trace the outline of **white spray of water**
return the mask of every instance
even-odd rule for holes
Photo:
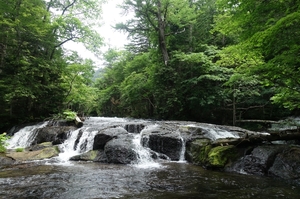
[[[47,122],[45,122],[40,124],[29,126],[27,126],[21,129],[17,132],[14,135],[14,136],[7,141],[8,145],[7,149],[24,148],[28,147],[31,145],[37,134],[37,130],[44,127],[49,123]]]
[[[186,144],[183,138],[182,137],[181,135],[180,138],[182,145],[180,155],[179,161],[177,162],[182,163],[186,163],[185,156],[186,147],[185,144]]]
[[[58,157],[58,161],[62,164],[70,164],[69,161],[70,157],[80,154],[75,150],[74,151],[75,142],[77,138],[80,131],[80,129],[78,129],[74,131],[69,133],[68,136],[67,140],[65,140],[63,144],[60,145],[60,150],[61,152]]]
[[[62,144],[60,146],[61,153],[59,155],[57,159],[60,162],[58,163],[64,165],[68,165],[70,164],[69,159],[74,156],[81,154],[90,150],[92,150],[94,141],[95,134],[99,131],[88,131],[88,128],[81,128],[69,133],[69,135],[66,141]],[[82,134],[76,147],[75,149],[75,145],[76,141],[78,138],[80,131],[82,131]]]
[[[206,136],[212,140],[214,141],[218,139],[227,138],[240,138],[240,137],[237,133],[224,130],[217,127],[212,126],[210,127],[199,126],[193,125],[188,125],[186,126],[197,127],[203,129],[208,132],[207,133]]]
[[[135,148],[134,149],[138,155],[138,159],[134,166],[138,168],[148,169],[149,168],[160,168],[161,166],[162,165],[158,163],[153,160],[151,156],[150,149],[146,147],[146,148],[142,146],[141,142],[142,142],[143,133],[150,131],[156,128],[158,126],[156,125],[151,125],[149,126],[148,126],[144,129],[138,134],[134,136],[133,143]]]

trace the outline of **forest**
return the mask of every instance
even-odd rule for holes
[[[64,111],[73,111],[82,116],[96,116],[125,117],[164,120],[186,120],[231,125],[248,125],[242,120],[277,120],[291,116],[299,115],[300,97],[300,0],[295,0],[126,0],[120,5],[125,14],[133,13],[132,18],[123,23],[112,24],[116,30],[126,33],[130,42],[123,50],[111,48],[104,52],[99,51],[105,43],[96,28],[101,25],[96,22],[101,16],[103,1],[99,0],[0,0],[0,128],[1,132],[14,125],[59,117]],[[92,60],[84,59],[75,51],[67,50],[63,45],[68,42],[82,43],[85,47],[103,60],[105,67],[98,69]]]

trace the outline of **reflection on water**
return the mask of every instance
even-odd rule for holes
[[[60,198],[64,199],[71,198],[141,198],[150,199],[154,198],[163,199],[189,198],[224,199],[228,198],[235,199],[253,198],[257,199],[276,198],[299,198],[300,190],[299,186],[292,185],[285,182],[264,177],[251,176],[209,171],[205,170],[200,167],[188,164],[171,163],[167,163],[161,168],[144,169],[126,165],[103,164],[93,163],[76,163],[72,166],[46,165],[41,164],[31,163],[0,170],[0,198]]]

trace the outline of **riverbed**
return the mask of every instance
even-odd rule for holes
[[[87,162],[72,162],[68,165],[51,164],[42,161],[22,164],[0,170],[0,199],[27,198],[33,199],[50,198],[73,199],[110,198],[173,199],[186,198],[223,199],[229,198],[232,199],[262,199],[273,198],[298,199],[300,194],[300,186],[282,180],[260,176],[254,176],[206,170],[201,167],[186,163],[171,162],[165,163],[161,163],[159,167],[140,168],[133,165],[106,164]]]

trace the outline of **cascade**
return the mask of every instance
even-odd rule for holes
[[[65,140],[63,144],[59,145],[61,146],[59,147],[62,152],[59,154],[58,161],[62,162],[63,163],[68,163],[70,157],[80,154],[75,150],[74,151],[75,142],[81,129],[78,129],[74,131],[69,133],[68,136],[67,140]]]
[[[239,138],[239,135],[236,133],[225,130],[215,127],[212,125],[208,127],[209,126],[204,126],[190,125],[186,125],[192,127],[197,127],[202,129],[206,131],[208,133],[205,135],[213,141],[218,140],[216,139],[227,138]]]
[[[7,141],[8,145],[7,149],[22,148],[28,147],[31,145],[37,134],[37,130],[44,127],[48,124],[48,122],[45,122],[38,124],[24,127],[17,132]]]
[[[182,136],[180,136],[180,141],[181,139],[182,146],[180,154],[180,157],[178,162],[182,163],[186,163],[185,156],[186,147],[185,144],[186,144]]]
[[[154,128],[156,128],[157,125],[152,125],[154,126],[148,126],[144,129],[138,134],[135,135],[133,141],[135,147],[134,151],[135,150],[138,156],[138,161],[133,164],[135,167],[142,168],[157,168],[161,166],[161,165],[153,160],[151,156],[150,150],[151,149],[147,148],[147,142],[144,148],[142,144],[145,140],[149,140],[147,139],[147,135],[144,136],[143,134],[148,131]],[[144,138],[146,139],[143,139]]]
[[[164,131],[165,125],[166,124],[158,122],[154,123],[142,120],[132,122],[131,120],[122,118],[113,118],[93,117],[86,120],[83,127],[67,134],[67,138],[59,147],[61,152],[58,157],[52,159],[54,162],[65,163],[70,163],[69,160],[72,156],[78,155],[89,151],[93,149],[94,140],[95,136],[99,131],[112,128],[113,129],[118,127],[126,129],[135,135],[132,140],[133,146],[137,156],[138,160],[134,162],[134,166],[143,168],[156,167],[160,167],[160,164],[155,160],[156,158],[160,161],[165,160],[169,160],[167,155],[162,151],[154,149],[152,145],[150,147],[148,143],[151,135],[155,132],[159,132]],[[39,128],[45,127],[48,123],[44,122],[45,123],[26,127],[17,132],[8,142],[8,148],[27,147],[31,145],[37,134]],[[197,125],[191,124],[184,126],[199,128],[204,135],[214,141],[220,138],[237,138],[240,136],[236,133],[225,130],[212,125]],[[179,158],[178,162],[185,162],[186,140],[186,136],[181,135],[181,131],[177,128],[175,139],[179,139],[180,142],[176,152]],[[136,123],[140,127],[135,127]],[[181,142],[181,149],[179,148]],[[157,152],[151,150],[153,150],[159,151]],[[152,139],[151,143],[153,143]]]
[[[98,131],[97,130],[89,131],[89,127],[83,127],[81,128],[69,133],[67,140],[62,144],[60,146],[60,150],[61,152],[57,160],[62,163],[69,163],[69,159],[73,156],[92,150],[95,135]],[[78,140],[78,142],[76,145],[76,140]],[[82,132],[81,136],[80,132]]]

